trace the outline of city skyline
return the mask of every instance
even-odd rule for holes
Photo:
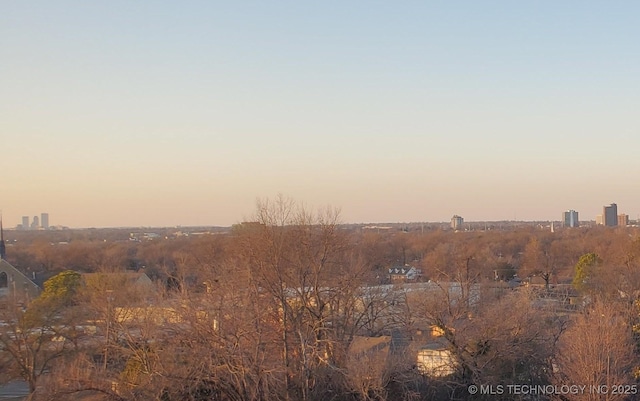
[[[16,224],[16,229],[21,230],[37,230],[42,229],[46,230],[50,228],[49,219],[49,213],[45,212],[41,212],[39,216],[34,214],[30,224],[30,216],[26,215],[21,216],[21,224]]]
[[[341,209],[344,223],[434,221],[447,222],[455,212],[469,221],[556,221],[562,210],[575,209],[586,222],[602,212],[602,206],[615,201],[633,221],[640,215],[640,189],[631,184],[633,171],[640,171],[637,109],[640,103],[639,57],[634,39],[640,35],[636,20],[640,3],[608,4],[546,1],[528,4],[474,2],[387,4],[327,2],[315,4],[196,2],[166,5],[146,1],[84,4],[40,1],[7,3],[0,15],[0,106],[3,178],[0,188],[0,207],[7,227],[19,225],[23,211],[46,210],[63,226],[77,227],[229,225],[252,218],[257,198],[271,198],[281,193],[315,208],[330,205]]]
[[[623,213],[617,214],[617,205],[613,203],[614,204],[602,206],[603,213],[612,208],[615,210],[615,218],[612,212],[608,219],[615,219],[615,224],[606,224],[605,214],[596,215],[595,218],[579,219],[579,212],[573,209],[567,210],[562,212],[560,219],[520,220],[467,220],[462,216],[455,214],[447,221],[422,220],[402,221],[382,221],[356,222],[340,221],[344,224],[363,224],[386,223],[394,224],[415,223],[449,224],[453,230],[464,229],[464,223],[505,222],[520,222],[524,223],[537,222],[559,222],[565,228],[571,228],[580,227],[581,223],[586,223],[611,227],[628,225],[632,222],[635,224],[640,224],[640,218],[636,220],[632,219],[628,214]],[[87,228],[104,228],[147,227],[172,227],[159,225],[155,226],[141,226],[129,225],[94,227],[72,227],[62,224],[51,226],[49,223],[49,213],[44,212],[39,215],[33,216],[33,220],[30,220],[30,216],[21,216],[22,224],[17,224],[13,229],[25,231],[36,230]],[[177,225],[175,226],[189,227],[208,226],[229,227],[234,224],[246,222],[246,220],[227,225],[209,225],[205,224],[193,225]],[[13,228],[9,225],[9,229]]]

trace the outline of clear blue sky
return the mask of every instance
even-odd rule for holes
[[[230,225],[251,216],[257,199],[282,193],[312,206],[340,206],[344,222],[446,221],[455,213],[469,220],[557,220],[565,209],[579,210],[581,219],[593,220],[605,203],[618,202],[618,211],[636,218],[640,212],[640,41],[640,2],[540,1],[396,2],[204,1],[6,1],[0,4],[0,202],[6,227],[20,224],[20,216],[50,212],[51,223],[72,226]]]

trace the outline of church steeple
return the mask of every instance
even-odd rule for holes
[[[0,259],[6,259],[6,248],[4,238],[3,228],[2,221],[2,216],[0,213]]]

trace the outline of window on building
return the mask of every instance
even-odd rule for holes
[[[6,273],[7,272],[0,272],[0,288],[4,288],[8,287],[8,277]]]

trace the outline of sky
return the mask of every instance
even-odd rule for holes
[[[58,1],[0,2],[0,203],[5,227],[15,227],[24,215],[50,214],[50,224],[77,227],[229,225],[252,218],[258,200],[283,194],[312,208],[329,205],[340,208],[344,223],[447,221],[456,213],[468,221],[505,220],[559,220],[563,211],[575,209],[583,220],[594,220],[605,204],[617,202],[619,211],[635,219],[640,215],[640,41],[640,3],[633,1],[605,2],[579,1],[322,1]]]

